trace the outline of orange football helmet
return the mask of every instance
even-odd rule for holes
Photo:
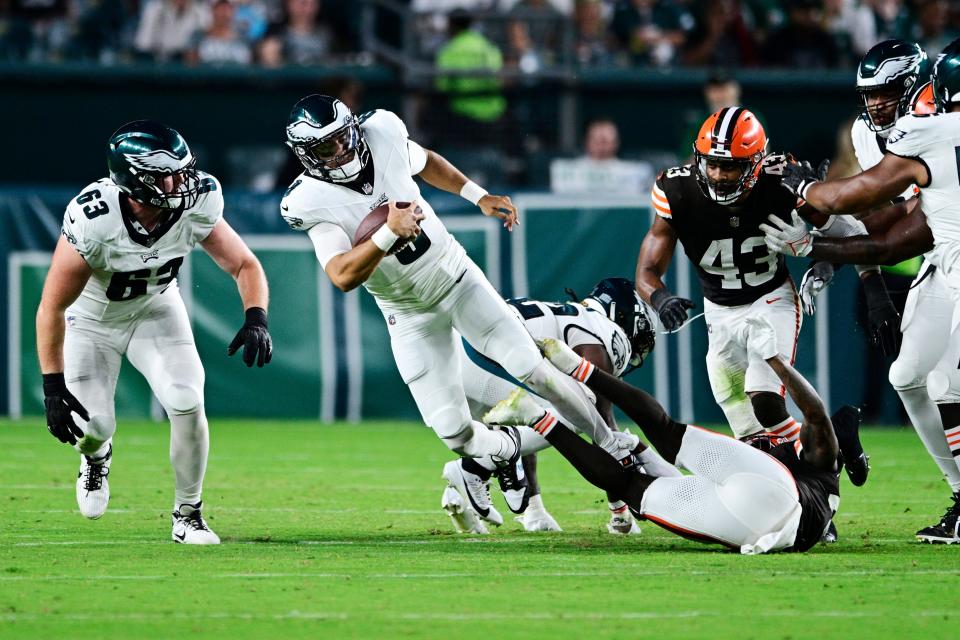
[[[735,203],[755,185],[761,170],[761,163],[767,152],[768,139],[762,126],[753,113],[741,107],[734,106],[722,109],[708,117],[702,126],[694,144],[694,152],[696,164],[696,177],[705,195],[719,204],[728,205]],[[718,168],[720,175],[711,177],[707,168]],[[735,170],[737,178],[728,177]]]
[[[932,82],[929,82],[922,86],[914,99],[910,113],[921,115],[936,113],[937,109]]]

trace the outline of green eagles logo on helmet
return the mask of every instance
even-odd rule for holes
[[[960,105],[960,37],[946,46],[938,57],[933,69],[933,87],[934,97],[937,104],[938,111],[943,112],[953,106]]]
[[[201,193],[201,185],[195,166],[196,160],[183,137],[176,130],[155,121],[140,120],[125,124],[112,134],[107,144],[107,164],[111,180],[132,199],[143,204],[171,210],[184,210],[195,205]]]
[[[861,117],[871,130],[882,135],[889,133],[897,119],[909,113],[914,92],[921,86],[920,78],[928,73],[928,63],[926,54],[919,45],[901,40],[887,40],[876,45],[867,52],[858,66],[857,75],[857,90],[861,98]],[[890,98],[869,105],[870,96],[879,92],[890,93]]]

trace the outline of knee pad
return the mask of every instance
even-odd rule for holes
[[[778,425],[782,423],[790,417],[786,407],[786,403],[784,398],[778,394],[770,392],[759,392],[752,396],[750,400],[753,412],[757,421],[765,428],[770,428]]]
[[[918,373],[912,363],[905,362],[902,358],[898,358],[891,366],[888,373],[888,380],[895,390],[902,391],[922,387],[926,381],[926,377]]]
[[[200,393],[192,386],[177,383],[173,383],[166,388],[160,398],[161,403],[168,413],[175,415],[184,415],[194,413],[200,410],[202,403]]]

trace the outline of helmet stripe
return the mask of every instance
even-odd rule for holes
[[[723,145],[729,148],[732,144],[732,140],[735,128],[740,116],[744,110],[742,107],[728,109],[726,115],[721,121],[718,136],[718,145]]]

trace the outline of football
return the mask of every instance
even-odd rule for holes
[[[361,222],[355,233],[353,241],[353,246],[357,246],[363,242],[371,238],[374,233],[386,222],[389,210],[389,205],[384,203],[371,211]],[[392,255],[401,250],[410,240],[401,238],[396,241],[387,254]],[[405,208],[409,206],[410,202],[396,202],[398,208]],[[419,205],[416,210],[418,214],[422,211]]]

